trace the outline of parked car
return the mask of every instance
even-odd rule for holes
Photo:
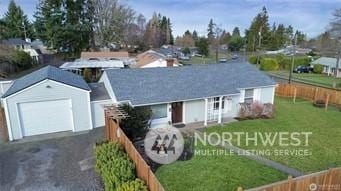
[[[180,56],[179,58],[180,60],[189,61],[190,59],[190,57],[186,56]]]
[[[220,58],[219,61],[219,63],[226,63],[227,62],[227,58]]]
[[[309,66],[300,66],[296,67],[293,71],[295,73],[309,73],[313,71],[313,68]]]
[[[235,53],[232,57],[233,60],[238,59],[238,55],[236,54]]]

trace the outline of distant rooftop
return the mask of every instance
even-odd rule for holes
[[[83,59],[100,58],[129,58],[129,53],[125,51],[119,51],[117,52],[81,52],[81,54],[80,58]]]
[[[336,58],[326,57],[321,57],[317,59],[310,63],[313,64],[321,64],[326,66],[330,66],[330,67],[334,68],[336,67],[336,63],[337,59]]]

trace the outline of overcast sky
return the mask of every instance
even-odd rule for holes
[[[337,8],[341,8],[341,0],[122,0],[121,2],[129,5],[136,10],[136,12],[141,13],[149,19],[154,12],[158,12],[170,18],[173,25],[173,31],[174,35],[181,35],[185,30],[189,29],[190,31],[197,30],[201,35],[205,35],[209,19],[212,18],[217,25],[231,32],[236,25],[240,28],[242,32],[249,27],[251,21],[264,5],[266,7],[269,14],[270,26],[273,22],[287,25],[291,24],[294,28],[305,32],[310,37],[314,37],[325,30],[332,18],[333,11]],[[32,18],[38,0],[16,0],[16,3],[20,5],[28,16]],[[0,0],[0,15],[3,16],[7,9],[9,0]]]

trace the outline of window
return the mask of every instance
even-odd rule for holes
[[[253,102],[254,90],[255,89],[245,89],[244,103],[252,103]]]
[[[160,104],[158,105],[153,105],[150,107],[152,111],[152,118],[155,119],[163,118],[167,117],[167,104]]]
[[[219,110],[219,98],[221,97],[215,97],[213,101],[215,102],[213,104],[214,108],[212,109],[216,110]],[[225,104],[224,99],[225,101],[225,97],[223,97],[222,100],[222,109],[224,109]]]

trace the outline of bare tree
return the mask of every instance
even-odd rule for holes
[[[118,0],[94,0],[94,13],[95,21],[94,30],[95,34],[96,44],[101,46],[106,45],[109,43],[120,43],[127,44],[128,35],[128,31],[130,30],[131,25],[135,20],[135,11],[127,5],[120,4]]]

